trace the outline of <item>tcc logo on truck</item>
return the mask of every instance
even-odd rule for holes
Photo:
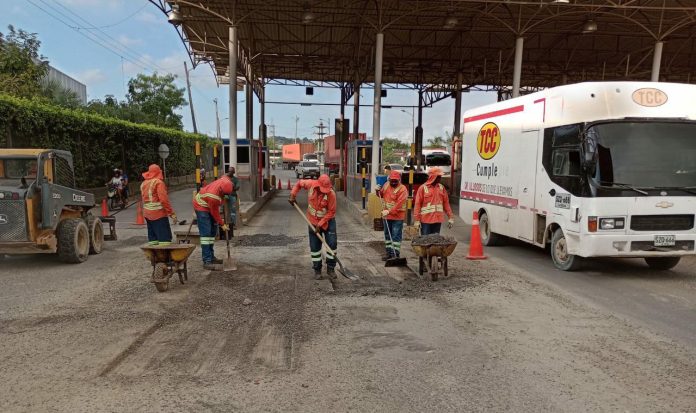
[[[488,122],[482,126],[478,134],[477,141],[477,150],[482,159],[487,160],[492,159],[497,153],[500,147],[501,142],[500,129],[494,122]]]
[[[9,221],[8,216],[4,214],[0,214],[0,225],[7,224]]]

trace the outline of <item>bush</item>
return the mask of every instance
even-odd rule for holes
[[[85,188],[102,186],[111,176],[112,169],[118,166],[125,169],[132,181],[136,180],[149,164],[160,162],[157,150],[160,144],[165,143],[170,148],[170,154],[166,162],[168,176],[179,176],[193,173],[195,169],[195,141],[200,140],[202,148],[211,147],[214,141],[204,135],[188,133],[149,125],[137,124],[86,112],[82,110],[73,110],[59,107],[33,100],[29,100],[0,94],[0,147],[63,149],[73,153],[76,179],[78,187]]]

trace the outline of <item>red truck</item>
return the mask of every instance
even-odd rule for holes
[[[314,144],[310,143],[298,143],[294,144],[287,144],[282,146],[282,157],[283,169],[293,169],[302,161],[305,154],[314,153],[315,149]]]

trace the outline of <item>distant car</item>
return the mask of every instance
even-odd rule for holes
[[[392,171],[393,170],[400,171],[400,172],[404,171],[404,166],[399,164],[389,164],[389,165]]]
[[[308,177],[311,178],[318,178],[320,174],[320,166],[318,162],[314,161],[304,161],[306,162],[301,162],[295,169],[297,179],[301,178],[304,179]]]

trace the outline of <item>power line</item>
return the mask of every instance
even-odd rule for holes
[[[89,40],[117,56],[128,61],[137,65],[144,69],[146,69],[141,63],[137,62],[130,58],[126,57],[119,53],[108,45],[101,42],[100,39],[89,36],[83,32],[79,30],[75,29],[68,23],[59,17],[35,3],[33,0],[26,0],[35,7],[54,19],[60,22],[66,26],[74,30],[79,34]]]
[[[67,7],[57,2],[56,5],[65,10],[76,17],[83,22],[88,25],[89,33],[97,37],[101,40],[111,44],[112,47],[116,48],[119,52],[130,56],[131,60],[139,60],[141,67],[143,62],[147,66],[154,67],[164,72],[168,71],[161,67],[155,62],[137,52],[133,51],[128,47],[124,45],[118,40],[102,30]],[[48,3],[46,0],[38,0],[56,12],[78,25],[80,24],[80,22],[62,12],[62,11]]]
[[[120,25],[134,16],[142,10],[148,5],[146,2],[145,4],[129,15],[115,23],[107,25],[95,27],[91,28],[92,27],[83,27],[77,26],[71,28],[75,29],[85,29],[89,30],[94,29],[100,29],[111,28]]]

